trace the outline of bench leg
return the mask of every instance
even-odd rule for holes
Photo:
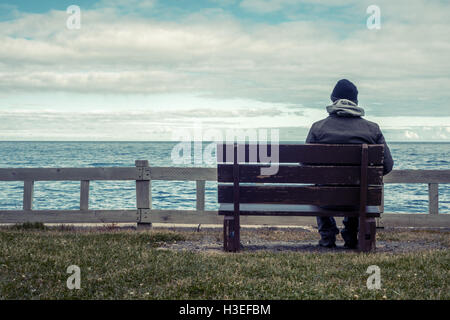
[[[234,234],[234,251],[236,252],[240,251],[241,247],[240,242],[240,219],[236,219],[238,220],[234,220],[234,230],[233,228]]]
[[[226,215],[224,218],[223,227],[223,243],[224,251],[228,251],[229,249],[229,220],[226,219]]]
[[[360,219],[359,233],[358,236],[359,251],[366,252],[370,251],[375,250],[376,246],[376,222],[374,218],[367,218],[365,219]]]
[[[236,252],[240,250],[240,226],[236,223],[232,217],[225,217],[224,220],[223,234],[224,242],[224,251],[231,252]]]
[[[224,219],[223,238],[224,236],[224,251],[230,252],[231,251],[235,251],[234,248],[234,220],[230,217],[225,216]]]
[[[368,225],[368,229],[370,232],[370,237],[371,235],[370,242],[370,250],[375,250],[376,248],[376,219],[374,218],[370,218],[368,219],[367,220]]]

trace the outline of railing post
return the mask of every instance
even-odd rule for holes
[[[438,214],[439,210],[438,190],[438,184],[436,183],[429,183],[428,186],[429,207],[429,214]]]
[[[88,180],[82,180],[80,184],[80,210],[88,210],[89,208],[89,187],[90,181]]]
[[[151,222],[149,222],[149,217],[151,205],[151,184],[149,172],[149,165],[148,160],[136,160],[135,163],[136,167],[140,169],[139,180],[136,180],[136,201],[138,217],[137,225],[138,229],[147,229],[151,227]]]
[[[199,211],[204,211],[205,209],[205,180],[197,180],[196,183],[196,210]]]
[[[23,203],[23,210],[32,210],[32,206],[34,189],[34,181],[26,180],[28,181],[24,181]]]

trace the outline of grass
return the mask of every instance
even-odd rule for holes
[[[163,243],[190,240],[198,240],[206,236],[220,237],[221,231],[186,232],[166,230],[153,230],[141,232],[110,229],[99,231],[64,230],[29,226],[0,229],[0,299],[450,299],[449,280],[450,255],[448,249],[421,251],[400,254],[384,253],[360,254],[353,252],[312,253],[259,251],[230,254],[214,252],[202,252],[158,250],[158,246]],[[425,231],[380,232],[379,238],[409,241],[439,241],[448,245],[449,233]],[[269,239],[277,238],[292,240],[318,237],[315,233],[307,232],[270,230],[262,230],[252,236]],[[366,271],[369,265],[378,265],[381,270],[381,290],[368,290],[365,284],[369,275]],[[81,270],[81,290],[68,290],[65,281],[71,275],[65,272],[70,265],[78,265]],[[242,236],[251,236],[251,231],[244,231]]]

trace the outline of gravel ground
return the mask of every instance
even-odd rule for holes
[[[316,231],[309,228],[290,230],[280,230],[276,228],[267,228],[259,230],[247,230],[242,232],[241,239],[241,244],[243,247],[242,251],[259,251],[263,250],[274,251],[317,252],[329,253],[330,252],[350,252],[355,251],[343,248],[344,243],[338,236],[337,247],[332,249],[319,247],[318,242],[319,237]],[[423,251],[445,249],[449,249],[447,243],[450,238],[450,230],[444,230],[398,230],[385,230],[378,232],[377,238],[381,237],[388,240],[377,240],[376,248],[376,252],[384,252],[399,253],[417,251]],[[185,231],[188,235],[186,241],[181,241],[173,243],[162,243],[158,250],[172,250],[219,253],[223,251],[223,245],[220,235],[221,230],[203,230],[199,232]],[[175,230],[173,231],[184,232],[179,229]],[[399,237],[402,240],[394,240]]]
[[[332,252],[355,251],[343,248],[344,243],[341,241],[337,241],[337,247],[332,249],[319,247],[316,241],[277,241],[255,240],[241,243],[243,247],[242,251],[258,251],[262,250],[275,251],[317,252]],[[397,253],[428,250],[447,249],[446,247],[436,243],[405,242],[397,241],[379,241],[377,243],[376,252],[388,252]],[[211,252],[223,252],[223,243],[211,239],[210,241],[206,240],[196,241],[186,241],[169,244],[165,244],[159,247],[158,250],[181,250]]]

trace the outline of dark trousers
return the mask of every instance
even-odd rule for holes
[[[321,243],[325,245],[330,245],[335,243],[336,239],[336,235],[339,234],[339,229],[337,228],[335,219],[332,217],[317,217],[318,229],[321,236]],[[359,217],[344,217],[343,221],[344,227],[341,231],[341,234],[346,244],[352,246],[357,244],[357,239],[359,224]]]

